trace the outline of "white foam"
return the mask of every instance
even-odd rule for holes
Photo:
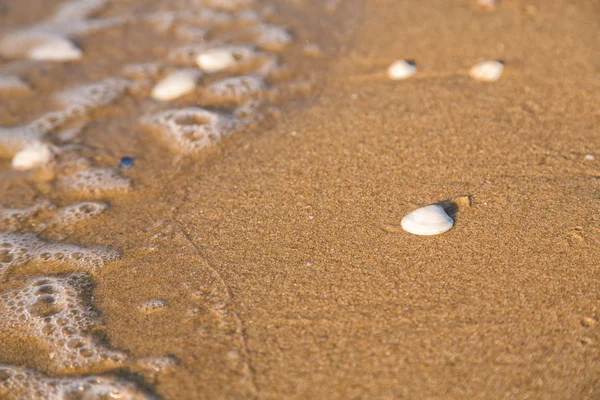
[[[247,101],[261,96],[265,93],[267,86],[263,78],[258,76],[248,75],[246,76],[241,76],[228,78],[214,82],[206,86],[203,91],[203,100],[208,104],[241,104]]]
[[[4,208],[0,209],[0,220],[2,229],[13,231],[20,229],[27,220],[37,215],[41,211],[50,210],[54,208],[54,206],[52,202],[48,200],[43,200],[33,204],[31,206],[19,208]],[[4,254],[2,252],[3,248],[0,248],[0,254]]]
[[[90,194],[100,194],[108,192],[126,192],[132,189],[132,182],[129,178],[121,176],[118,171],[112,168],[86,168],[64,176],[60,176],[58,180],[58,186],[63,190],[83,192]]]
[[[196,107],[189,108],[170,110],[147,116],[141,118],[140,121],[143,125],[159,131],[165,138],[172,147],[185,152],[195,152],[216,144],[237,129],[239,124],[237,120],[220,113],[215,112]]]
[[[101,10],[108,5],[108,0],[73,0],[62,3],[51,18],[47,22],[55,23],[58,24],[69,23],[75,20],[84,20]]]
[[[109,368],[121,365],[130,358],[123,352],[107,347],[97,335],[103,322],[98,311],[90,303],[93,285],[89,275],[80,272],[57,276],[40,276],[27,279],[21,288],[8,291],[0,294],[0,312],[3,317],[3,328],[10,330],[17,330],[37,339],[43,346],[48,355],[48,369],[54,372],[76,371],[91,367],[100,368]]]
[[[66,206],[57,210],[52,222],[56,225],[67,225],[79,222],[101,214],[108,209],[108,204],[101,202],[96,202],[86,201]]]
[[[40,239],[33,233],[0,232],[0,278],[13,267],[21,266],[33,261],[36,262],[54,262],[63,263],[76,268],[93,272],[107,263],[118,258],[119,254],[117,251],[102,247],[85,247],[73,244],[54,242],[47,242]]]
[[[282,51],[293,42],[293,36],[287,28],[279,25],[261,24],[251,28],[251,32],[254,34],[257,45],[265,50],[274,51]]]
[[[113,399],[128,400],[155,400],[156,397],[148,393],[134,382],[112,375],[84,375],[48,376],[32,369],[12,365],[0,364],[0,398],[7,400],[21,400],[25,399],[34,400],[72,400],[76,399],[87,400]]]
[[[120,78],[107,78],[101,81],[93,83],[81,85],[58,93],[55,97],[59,103],[66,107],[69,114],[84,114],[94,109],[108,105],[119,99],[130,85],[131,81]]]

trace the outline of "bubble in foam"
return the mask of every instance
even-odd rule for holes
[[[119,254],[117,251],[102,247],[85,247],[73,244],[54,242],[47,242],[39,239],[37,235],[33,233],[0,232],[0,279],[11,268],[23,265],[29,262],[58,262],[67,264],[75,267],[93,272],[107,263],[118,258]]]
[[[66,225],[76,223],[96,216],[108,209],[108,204],[101,202],[93,202],[89,201],[87,202],[83,202],[70,205],[59,209],[53,219],[55,225],[61,224]]]
[[[48,354],[48,369],[54,372],[75,371],[93,367],[97,369],[111,368],[123,364],[130,358],[126,353],[110,348],[104,343],[99,334],[103,322],[99,313],[91,303],[93,284],[87,273],[78,272],[60,276],[41,276],[29,278],[21,288],[10,290],[0,294],[0,312],[3,317],[3,325],[0,329],[10,331],[17,330],[37,340]]]
[[[205,103],[213,105],[234,104],[241,104],[253,98],[261,96],[266,92],[267,86],[263,78],[252,75],[227,78],[214,82],[206,86],[203,91],[203,99]]]
[[[0,127],[0,149],[7,153],[12,154],[16,153],[28,145],[32,145],[41,141],[43,137],[68,121],[69,117],[65,111],[55,111],[44,114],[39,118],[26,125],[2,127]]]
[[[118,171],[112,168],[86,168],[65,176],[61,176],[58,180],[58,185],[61,189],[69,191],[76,191],[91,194],[100,194],[108,192],[125,192],[131,190],[132,186],[132,182],[129,178],[121,176]]]
[[[293,36],[287,28],[279,25],[261,24],[251,28],[250,32],[255,36],[255,40],[258,46],[266,50],[273,51],[283,51],[287,46],[293,42]]]
[[[151,79],[155,79],[164,72],[165,65],[161,62],[149,62],[147,63],[138,63],[128,64],[123,67],[122,72],[124,75],[132,79],[138,80]]]
[[[122,96],[130,84],[130,81],[122,78],[107,78],[99,82],[83,85],[58,93],[56,97],[57,101],[67,108],[73,113],[79,112],[84,113],[100,107],[108,105],[112,103]]]
[[[221,140],[235,131],[238,127],[239,121],[232,117],[219,113],[196,107],[192,107],[183,109],[169,110],[140,118],[140,122],[146,127],[157,130],[167,139],[170,145],[175,148],[187,152],[194,152],[216,144]]]
[[[132,400],[153,400],[157,398],[146,391],[134,382],[112,375],[73,375],[53,377],[45,375],[35,370],[11,365],[0,364],[0,398],[8,400],[20,400],[24,399],[37,400],[51,399],[56,400],[72,400],[76,399],[87,400],[111,399]]]
[[[11,231],[21,229],[24,223],[29,219],[37,215],[41,211],[53,209],[54,207],[53,203],[47,200],[42,200],[28,207],[18,208],[4,208],[0,209],[0,221],[2,228]],[[0,247],[0,255],[2,251]]]

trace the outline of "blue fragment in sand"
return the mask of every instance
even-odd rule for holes
[[[131,168],[133,165],[135,158],[133,157],[122,157],[118,165],[120,169],[121,168]]]

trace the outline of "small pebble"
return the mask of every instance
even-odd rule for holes
[[[136,158],[132,157],[126,156],[127,157],[122,157],[118,165],[119,168],[130,168],[133,166],[135,159]]]
[[[83,52],[74,43],[67,39],[57,38],[53,38],[29,50],[26,56],[30,59],[40,61],[48,61],[61,62],[78,60],[82,58]]]
[[[393,80],[401,80],[406,79],[412,76],[416,73],[417,69],[415,63],[410,61],[404,60],[397,60],[388,67],[387,72],[389,78]]]
[[[415,210],[405,216],[401,221],[401,225],[404,230],[415,235],[435,235],[443,233],[451,229],[454,223],[453,219],[447,215],[443,207],[436,205],[430,205]]]
[[[161,101],[168,101],[173,100],[193,91],[201,74],[200,70],[190,69],[184,69],[172,72],[154,86],[151,93],[152,98]]]
[[[588,154],[584,156],[584,160],[589,161],[593,161],[595,158],[593,154]]]
[[[487,61],[484,61],[477,64],[470,69],[469,74],[473,79],[481,81],[490,82],[497,81],[502,74],[504,66],[503,62],[491,60]]]
[[[54,154],[48,145],[40,142],[29,144],[13,156],[11,163],[13,169],[22,171],[29,170],[46,166],[52,162],[54,158]]]

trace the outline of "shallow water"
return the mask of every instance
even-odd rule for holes
[[[0,265],[3,349],[0,353],[0,397],[9,399],[34,398],[68,398],[80,384],[91,398],[114,391],[125,398],[159,395],[164,398],[233,397],[247,398],[257,395],[244,324],[233,308],[231,291],[221,274],[202,259],[200,249],[169,215],[182,201],[180,189],[169,188],[170,174],[186,174],[186,165],[208,164],[239,143],[227,138],[238,136],[250,140],[297,108],[307,106],[317,94],[328,62],[339,52],[340,39],[319,35],[331,24],[344,31],[343,13],[349,13],[353,6],[302,2],[206,1],[73,1],[3,3],[0,73],[13,80],[0,88],[0,148],[4,158],[0,168],[3,210],[0,216]],[[161,258],[185,257],[197,264],[192,276],[181,276],[173,269],[179,301],[153,298],[152,292],[164,284],[159,277],[152,283],[131,281],[131,287],[123,292],[134,298],[136,318],[158,327],[172,353],[184,341],[188,350],[173,357],[160,349],[136,351],[134,342],[144,347],[137,322],[117,312],[119,299],[97,290],[115,275],[104,266],[149,274],[137,268]],[[223,70],[201,74],[195,90],[173,101],[161,102],[149,97],[153,85],[170,72],[195,66],[195,57],[203,51],[241,45],[247,54]],[[61,35],[83,51],[83,59],[71,62],[28,61],[26,52],[40,42],[39,31]],[[41,142],[52,150],[52,160],[31,171],[11,171],[10,159],[20,151]],[[104,327],[108,320],[124,322],[135,339],[116,342]],[[125,156],[136,159],[131,169],[119,168],[119,160]],[[164,373],[181,378],[163,384]],[[95,378],[98,373],[116,373],[119,377]],[[135,267],[115,259],[143,261]],[[104,219],[119,209],[118,219]],[[101,303],[117,307],[110,313]]]

